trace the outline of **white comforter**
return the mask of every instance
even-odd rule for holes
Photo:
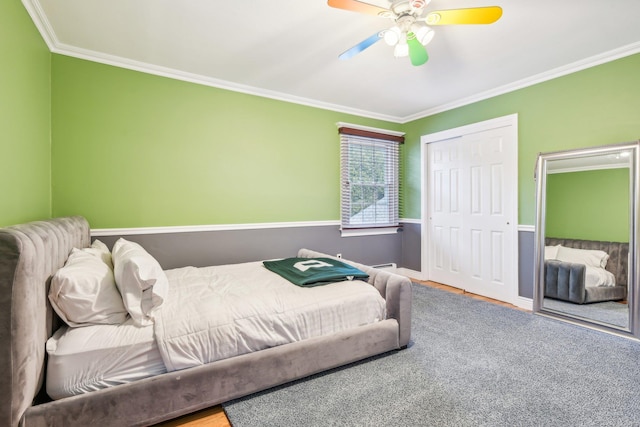
[[[189,267],[165,271],[170,283],[169,294],[161,308],[155,312],[155,335],[160,352],[168,371],[178,370],[274,346],[314,337],[322,336],[383,320],[386,316],[385,301],[374,287],[362,281],[349,281],[308,288],[298,287],[263,267],[260,262],[201,268]]]
[[[608,271],[603,268],[593,267],[587,265],[585,269],[585,287],[611,287],[616,286],[615,277],[612,273]]]

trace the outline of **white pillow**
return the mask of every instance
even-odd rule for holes
[[[561,261],[582,264],[594,267],[605,268],[608,260],[609,256],[606,252],[599,250],[576,249],[563,246],[558,247],[557,259]]]
[[[159,263],[139,244],[120,238],[114,245],[112,254],[116,284],[121,294],[125,307],[137,325],[148,325],[153,323],[152,312],[162,304],[168,292],[168,280]]]
[[[112,256],[108,248],[104,243],[99,240],[95,240],[92,244],[91,247],[82,249],[82,251],[93,254],[101,259],[113,270]]]
[[[115,283],[112,269],[100,258],[86,248],[82,250],[74,248],[64,266],[55,273],[52,279],[48,297],[56,313],[70,326],[74,327],[92,324],[120,324],[126,320],[127,313]]]
[[[545,246],[544,255],[544,260],[553,259],[553,260],[557,259],[558,250],[560,245],[557,245],[553,246]]]

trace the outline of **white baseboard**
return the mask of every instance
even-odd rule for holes
[[[517,307],[531,311],[533,310],[533,299],[524,297],[520,296],[519,295],[513,303]]]

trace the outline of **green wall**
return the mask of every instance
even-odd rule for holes
[[[517,113],[519,138],[518,154],[519,208],[519,224],[535,224],[535,191],[534,170],[537,153],[631,141],[640,139],[640,54],[631,56],[482,101],[407,123],[403,128],[407,133],[404,156],[404,217],[421,218],[420,191],[420,136],[494,118]]]
[[[213,88],[53,54],[52,68],[53,212],[54,216],[76,214],[85,215],[94,228],[339,220],[339,141],[336,122],[342,121],[389,129],[399,129],[400,125]]]
[[[545,235],[550,237],[622,242],[628,242],[630,233],[629,226],[630,195],[629,184],[629,169],[623,168],[613,169],[549,174],[547,178],[546,193],[546,218]]]
[[[515,113],[519,114],[519,224],[534,224],[535,208],[533,170],[537,153],[635,140],[640,137],[640,54],[638,54],[496,97],[403,124],[380,121],[183,82],[49,53],[20,1],[8,0],[0,5],[0,47],[3,60],[0,64],[0,160],[0,193],[4,197],[0,210],[0,226],[44,217],[72,214],[84,214],[96,228],[177,225],[330,220],[339,219],[339,149],[335,123],[341,121],[407,131],[407,141],[402,150],[403,168],[402,217],[418,219],[421,215],[420,139],[422,135]]]
[[[0,88],[0,227],[51,216],[50,203],[50,64],[51,54],[22,4],[19,0],[2,0],[0,6]]]
[[[96,228],[294,221],[334,220],[339,219],[339,151],[335,122],[344,121],[407,131],[407,142],[403,147],[403,218],[421,217],[420,142],[421,135],[515,113],[519,115],[519,224],[534,224],[535,204],[533,172],[537,153],[629,141],[640,138],[640,80],[636,77],[640,68],[640,54],[635,55],[402,125],[389,123],[222,90],[61,56],[53,55],[52,79],[53,83],[53,215],[83,214]]]

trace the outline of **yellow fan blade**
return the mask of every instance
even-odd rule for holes
[[[388,14],[390,11],[387,9],[356,0],[328,0],[328,5],[331,7],[367,14],[375,15],[379,15]]]
[[[497,6],[493,6],[489,7],[470,8],[460,9],[434,11],[428,14],[425,19],[427,25],[448,25],[471,24],[490,24],[496,22],[502,15],[502,8]]]

